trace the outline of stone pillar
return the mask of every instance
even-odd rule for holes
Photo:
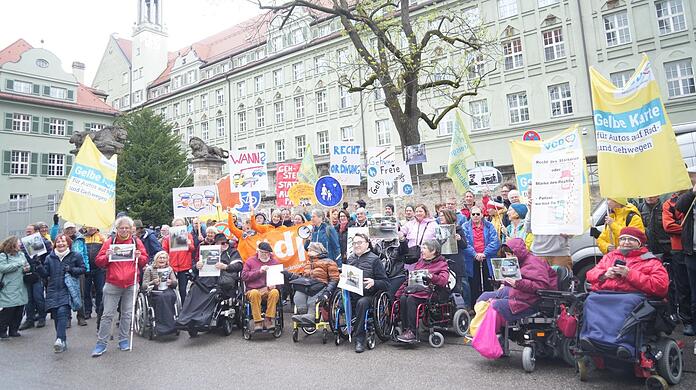
[[[215,185],[216,181],[222,177],[222,168],[226,161],[216,158],[198,158],[191,161],[193,172],[194,186],[198,186]]]

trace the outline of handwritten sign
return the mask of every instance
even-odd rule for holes
[[[200,186],[196,187],[187,187],[173,188],[172,192],[173,208],[175,217],[196,217],[202,215],[210,214],[216,212],[217,196],[215,186]]]
[[[288,191],[294,184],[298,182],[297,174],[300,168],[300,163],[278,163],[276,169],[276,205],[279,207],[292,207],[293,205],[288,195]]]
[[[229,156],[230,178],[230,192],[268,191],[267,161],[265,150],[261,150],[245,151],[230,151]]]
[[[360,159],[361,151],[361,146],[357,144],[343,143],[337,143],[332,146],[330,160],[330,176],[334,177],[343,185],[360,185],[361,173],[361,163]]]
[[[376,199],[381,199],[396,196],[408,196],[413,194],[413,189],[410,171],[405,162],[395,162],[393,151],[379,150],[387,148],[368,148],[368,164],[367,168],[368,184],[367,190],[369,198]]]
[[[290,200],[294,205],[301,206],[308,206],[313,204],[317,204],[317,201],[314,190],[314,186],[308,183],[295,183],[288,191],[288,196]]]

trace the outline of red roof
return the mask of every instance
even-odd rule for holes
[[[33,47],[28,43],[24,40],[20,38],[16,41],[4,49],[0,50],[0,66],[8,62],[16,62],[20,59],[22,54]]]
[[[119,47],[126,57],[129,63],[131,63],[132,55],[132,41],[127,39],[121,38],[115,38],[116,41]]]

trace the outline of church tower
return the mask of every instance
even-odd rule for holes
[[[156,79],[166,68],[168,59],[167,42],[167,35],[163,19],[163,0],[137,0],[137,20],[133,29],[132,60],[131,78],[132,84],[131,106],[136,107],[147,101],[146,92],[147,85]]]

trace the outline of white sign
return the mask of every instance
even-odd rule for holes
[[[169,252],[188,251],[189,242],[188,241],[188,236],[189,234],[186,226],[172,226],[169,230]]]
[[[389,198],[395,196],[408,196],[413,194],[413,189],[410,172],[407,164],[403,162],[397,162],[395,159],[393,149],[385,147],[372,147],[368,149],[367,167],[368,185],[367,189],[369,198],[378,199]]]
[[[216,264],[220,262],[221,252],[221,245],[201,245],[199,248],[199,260],[203,262],[203,267],[199,271],[199,276],[204,277],[216,277],[220,276],[220,270],[216,268]]]
[[[492,191],[498,187],[502,182],[502,174],[496,168],[488,166],[479,166],[481,167],[476,167],[468,171],[469,179],[469,187],[473,192],[478,193],[484,190]]]
[[[355,293],[362,296],[363,294],[363,270],[357,267],[345,264],[343,264],[338,285],[339,288]]]
[[[109,256],[109,262],[133,262],[135,258],[135,244],[113,244],[109,247],[112,252]]]
[[[278,286],[284,284],[284,275],[282,274],[283,268],[283,264],[279,264],[275,265],[270,265],[266,270],[266,286]]]
[[[544,153],[534,156],[532,167],[532,230],[533,234],[546,235],[556,235],[560,234],[579,235],[583,233],[583,164],[584,158],[581,150],[576,149],[549,153]]]
[[[229,151],[229,157],[230,179],[231,192],[268,191],[267,159],[266,150],[245,151]]]
[[[360,158],[362,150],[360,144],[344,143],[337,143],[332,145],[331,150],[329,174],[340,182],[343,186],[360,185],[361,179],[361,160]]]
[[[208,215],[216,212],[216,206],[219,202],[217,195],[217,189],[215,185],[209,186],[185,187],[172,188],[173,208],[175,218],[195,217],[203,215]]]
[[[39,232],[20,238],[23,246],[30,258],[34,258],[36,256],[40,256],[48,252],[43,238]]]

